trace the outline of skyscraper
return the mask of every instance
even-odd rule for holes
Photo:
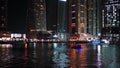
[[[96,36],[97,34],[101,32],[101,30],[99,29],[101,29],[100,25],[101,27],[101,18],[102,20],[101,15],[102,17],[101,12],[101,5],[100,7],[101,3],[101,0],[69,0],[69,32],[72,34],[76,34],[76,33],[80,34],[81,33],[88,33]]]
[[[87,25],[86,27],[87,23],[87,1],[85,0],[78,0],[78,34],[83,33],[87,33]]]
[[[101,34],[101,28],[102,22],[101,24],[102,20],[101,22],[102,18],[102,9],[103,3],[102,5],[102,0],[87,0],[87,33],[97,36],[100,32]]]
[[[46,31],[46,4],[45,0],[29,0],[28,3],[27,17],[27,34],[28,38],[37,38],[39,34],[39,32],[43,32]]]
[[[7,30],[7,6],[8,0],[0,0],[0,32],[3,32]]]
[[[68,25],[67,18],[68,20],[67,16],[68,14],[67,13],[67,9],[68,5],[67,7],[68,1],[66,0],[58,0],[57,7],[58,5],[57,10],[57,31],[59,38],[60,38],[65,41],[66,39],[67,41],[68,37],[67,34],[68,36],[67,32],[68,34]]]
[[[69,9],[68,14],[69,12],[68,16],[69,28],[69,33],[72,34],[76,34],[74,33],[78,32],[78,0],[68,0],[68,5],[69,8],[68,11]]]
[[[63,33],[67,33],[67,0],[58,0],[58,6],[57,19],[57,32]]]
[[[120,27],[120,1],[118,0],[113,1],[115,0],[106,0],[104,6],[103,10],[102,11],[103,18],[102,23],[102,34],[103,38],[111,39],[115,41],[119,41],[118,40],[120,41],[120,29],[119,31]]]

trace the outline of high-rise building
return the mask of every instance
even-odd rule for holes
[[[96,36],[97,34],[101,33],[101,18],[102,20],[101,15],[102,17],[101,10],[101,0],[69,0],[68,4],[69,2],[69,30],[70,34],[74,34],[87,33],[91,34]]]
[[[29,0],[28,3],[27,17],[27,37],[30,38],[38,38],[40,32],[45,32],[46,30],[46,4],[45,0]]]
[[[67,13],[67,9],[68,5],[67,7],[68,1],[66,0],[58,0],[57,7],[57,29],[58,37],[62,40],[66,41],[68,38],[68,25],[67,18],[68,20],[67,16],[68,14]]]
[[[57,18],[57,32],[62,33],[67,33],[67,0],[58,0],[58,5]]]
[[[76,34],[74,33],[78,32],[78,0],[68,0],[68,4],[69,10],[68,8],[69,12],[68,10],[68,15],[69,29],[69,33],[72,34]]]
[[[102,7],[103,3],[102,5],[102,0],[87,0],[87,33],[97,36],[99,36],[97,35],[101,33],[101,28],[102,22],[101,24],[102,20]]]
[[[83,33],[87,33],[87,25],[86,27],[87,23],[87,1],[85,0],[78,0],[78,34]]]
[[[8,0],[0,0],[0,32],[3,32],[7,30],[7,6]]]
[[[69,26],[70,24],[69,28],[69,32],[72,34],[78,33],[78,34],[82,33],[86,33],[87,17],[86,13],[87,14],[86,6],[87,8],[86,1],[87,0],[69,0]]]
[[[111,39],[113,42],[113,40],[116,41],[120,40],[120,29],[119,31],[120,27],[120,1],[118,0],[106,0],[104,6],[103,10],[102,11],[102,18],[103,16],[102,21],[102,37],[104,38]]]

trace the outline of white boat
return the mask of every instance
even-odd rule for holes
[[[97,45],[101,45],[105,44],[109,45],[110,42],[108,40],[104,39],[100,40],[90,41],[90,44]]]

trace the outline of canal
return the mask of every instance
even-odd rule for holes
[[[118,45],[96,45],[84,44],[80,44],[81,46],[81,48],[77,49],[72,48],[69,46],[73,43],[27,43],[29,44],[21,45],[22,44],[17,45],[5,44],[0,44],[0,68],[120,68],[120,46]],[[23,47],[18,47],[21,46]]]

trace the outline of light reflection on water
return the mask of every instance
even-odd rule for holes
[[[69,66],[69,61],[70,63],[69,58],[69,56],[67,50],[67,45],[66,47],[64,43],[63,43],[59,45],[57,43],[53,43],[53,51],[54,49],[53,57],[52,57],[54,65],[53,66],[54,68],[58,67],[56,68],[68,68]]]
[[[17,68],[120,68],[120,50],[120,46],[112,45],[97,45],[81,44],[81,49],[74,49],[70,48],[70,44],[68,43],[28,43],[30,44],[20,45],[2,44],[0,44],[0,68],[12,67]]]

